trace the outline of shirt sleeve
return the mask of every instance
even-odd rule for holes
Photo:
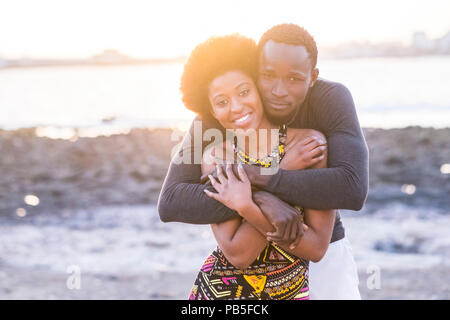
[[[194,132],[194,123],[198,120],[197,124],[202,123],[197,117],[193,122],[189,131],[186,135],[178,151],[172,159],[158,199],[158,210],[160,218],[163,222],[181,222],[193,224],[210,224],[222,222],[238,216],[237,212],[230,209],[214,199],[208,197],[204,191],[206,185],[200,184],[202,151],[204,146],[202,139],[194,144],[194,139],[196,132]],[[209,191],[214,191],[210,186]],[[203,137],[203,129],[201,133]]]
[[[360,210],[366,200],[368,189],[368,148],[359,124],[352,96],[348,89],[342,85],[337,83],[328,88],[315,93],[316,97],[311,97],[313,115],[318,128],[324,133],[327,139],[328,151],[328,163],[327,168],[292,171],[280,170],[271,177],[266,189],[283,200],[295,205],[318,210],[344,209],[355,210]]]

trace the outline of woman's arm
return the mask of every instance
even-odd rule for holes
[[[259,255],[268,243],[264,236],[260,233],[249,223],[244,221],[240,218],[233,218],[233,219],[217,224],[212,224],[211,227],[216,240],[219,246],[228,260],[238,269],[246,269]]]
[[[218,125],[209,121],[201,120],[197,117],[192,123],[190,130],[185,136],[180,146],[178,151],[171,160],[158,200],[157,206],[160,219],[164,222],[181,222],[195,224],[204,224],[219,223],[238,216],[236,212],[207,196],[204,191],[208,186],[200,183],[200,178],[202,174],[201,167],[201,157],[203,150],[203,145],[207,145],[209,141],[203,141],[201,138],[206,130],[216,128]]]
[[[236,267],[240,269],[246,269],[258,256],[268,243],[264,236],[250,223],[242,220],[241,216],[216,224],[211,224],[212,231],[219,246],[224,253],[227,259]],[[251,218],[252,222],[267,232],[273,230],[270,224],[267,220],[263,219],[256,220],[255,217],[262,215],[259,209],[252,200],[251,195],[251,186],[249,182],[245,183],[237,179],[232,172],[227,171],[227,177],[225,177],[219,166],[218,181],[212,177],[211,182],[216,189],[222,191],[217,194],[207,191],[204,192],[210,197],[239,212],[239,213]],[[202,173],[210,172],[216,168],[214,153],[214,149],[210,149],[205,151],[202,162]],[[226,197],[232,194],[236,194],[240,197],[231,196],[232,201],[226,199]],[[228,165],[227,170],[231,169]]]

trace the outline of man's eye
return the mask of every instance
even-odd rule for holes
[[[267,79],[269,79],[273,78],[273,75],[269,73],[263,73],[262,76]]]

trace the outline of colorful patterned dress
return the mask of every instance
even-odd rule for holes
[[[286,299],[301,300],[309,299],[308,276],[308,261],[299,258],[285,251],[273,243],[269,243],[257,258],[247,269],[241,270],[233,266],[227,259],[219,247],[205,260],[191,290],[189,300],[215,300],[220,299],[243,300],[282,300]],[[283,125],[280,129],[280,141],[277,154],[279,162],[284,155],[284,147],[287,128]],[[266,167],[271,165],[270,161],[265,161],[258,163],[250,163],[252,164]],[[244,154],[240,159],[248,163],[248,157]],[[235,146],[235,151],[239,157],[239,152]]]

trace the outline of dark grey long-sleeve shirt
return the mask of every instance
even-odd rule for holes
[[[297,205],[307,208],[322,210],[338,209],[361,210],[368,193],[368,149],[357,116],[353,100],[349,90],[341,84],[322,79],[318,79],[310,91],[295,118],[289,126],[295,128],[308,128],[320,131],[326,136],[328,147],[328,168],[292,171],[280,170],[272,176],[265,190],[293,205]],[[161,220],[165,222],[175,221],[196,224],[208,224],[222,222],[236,216],[237,213],[215,200],[208,197],[202,190],[207,187],[200,184],[201,164],[189,164],[179,163],[180,158],[190,157],[196,148],[204,148],[209,142],[194,147],[193,139],[185,139],[182,146],[171,163],[159,197],[158,208]],[[338,214],[337,216],[331,242],[344,238],[344,229]],[[203,121],[202,130],[217,127],[218,123]],[[194,136],[192,125],[188,135]]]

